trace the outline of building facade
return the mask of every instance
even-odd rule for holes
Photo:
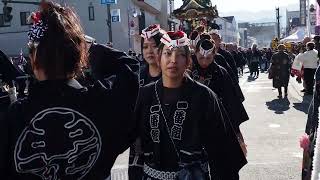
[[[239,38],[238,37],[239,32],[238,34],[237,24],[235,19],[234,16],[229,16],[231,17],[219,17],[214,19],[215,23],[219,25],[220,29],[220,31],[219,31],[223,41],[226,43],[238,43]]]
[[[164,29],[168,29],[168,13],[160,13],[163,12],[168,12],[168,1],[150,0],[138,1],[140,0],[118,0],[116,4],[111,5],[111,9],[120,9],[120,22],[111,22],[112,34],[112,40],[114,47],[123,51],[127,51],[129,49],[134,49],[137,53],[141,52],[141,39],[139,32],[148,25],[156,23],[160,24]],[[26,19],[31,13],[37,9],[37,5],[19,4],[12,4],[10,3],[7,5],[13,8],[12,12],[13,18],[10,23],[3,23],[3,16],[0,12],[0,49],[10,56],[17,55],[19,54],[21,49],[27,54],[26,43],[27,45],[27,32],[29,29],[29,24],[26,23]],[[108,17],[107,10],[107,6],[101,4],[101,0],[55,0],[62,4],[66,4],[74,8],[80,18],[83,27],[86,34],[96,39],[98,43],[104,44],[110,41],[109,34],[109,27],[107,23]],[[0,9],[3,9],[3,3],[0,2]],[[25,0],[28,1],[37,1],[35,0]]]
[[[6,54],[11,55],[17,55],[19,54],[21,49],[26,53],[27,53],[27,33],[29,29],[29,25],[27,22],[27,18],[30,14],[32,12],[36,10],[38,6],[34,5],[30,5],[24,4],[14,5],[8,4],[9,7],[13,7],[11,15],[13,16],[12,20],[9,22],[4,22],[4,16],[2,11],[0,11],[0,49],[3,50]],[[0,9],[3,9],[4,4],[0,1]]]
[[[300,20],[300,11],[286,11],[286,36],[289,36],[292,29],[293,29],[301,25]]]
[[[255,40],[251,42],[255,42],[258,46],[262,48],[265,47],[269,47],[272,40],[272,39],[276,37],[277,25],[278,24],[274,22],[271,22],[267,23],[239,23],[239,28],[246,28],[247,30],[248,41],[247,46],[251,46],[250,45],[249,39],[253,40],[253,39]]]

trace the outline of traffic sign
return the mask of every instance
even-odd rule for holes
[[[119,16],[112,16],[112,22],[119,22],[120,21]]]
[[[117,4],[117,0],[101,0],[101,4]]]
[[[112,9],[111,12],[111,18],[112,22],[121,22],[120,11],[120,9]]]

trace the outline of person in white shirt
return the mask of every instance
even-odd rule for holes
[[[304,79],[306,86],[306,94],[311,95],[313,94],[314,78],[315,72],[318,66],[318,62],[319,60],[318,55],[318,51],[313,48],[315,48],[315,44],[313,42],[309,42],[308,44],[307,42],[307,51],[301,55],[299,56],[298,60],[303,64],[304,70]]]

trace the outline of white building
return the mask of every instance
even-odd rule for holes
[[[112,22],[112,31],[113,33],[112,38],[114,47],[121,50],[126,51],[133,48],[136,52],[140,52],[141,48],[141,40],[139,33],[144,27],[158,22],[164,29],[168,29],[168,13],[160,13],[163,12],[168,12],[168,1],[166,0],[158,1],[160,0],[146,0],[142,1],[134,0],[118,0],[116,5],[111,5],[111,9],[120,9],[120,16],[121,22]],[[25,4],[9,4],[7,5],[13,7],[12,13],[13,17],[12,21],[8,24],[3,24],[3,15],[0,14],[0,49],[9,55],[15,55],[19,54],[21,48],[26,54],[27,33],[29,26],[26,22],[26,18],[29,14],[37,9],[37,6]],[[101,0],[55,0],[62,4],[66,4],[74,8],[78,14],[86,34],[95,38],[98,43],[109,43],[107,19],[108,19],[107,12],[107,5],[101,5]],[[4,4],[0,2],[0,8],[1,10]],[[30,2],[35,0],[24,0]]]
[[[234,16],[231,16],[227,17],[221,17],[215,18],[215,23],[219,25],[220,27],[220,34],[222,38],[223,41],[227,43],[238,43],[238,33],[237,24]]]
[[[37,6],[24,4],[24,5],[18,4],[20,5],[13,5],[9,4],[8,6],[9,6],[13,7],[12,13],[13,17],[12,21],[9,23],[5,23],[4,20],[4,16],[2,12],[0,12],[0,49],[4,51],[6,54],[11,55],[17,55],[19,54],[21,49],[23,49],[26,54],[27,40],[27,31],[29,30],[29,26],[27,23],[27,17],[31,14],[29,13],[37,9]],[[3,4],[4,3],[0,2],[0,9],[3,9]]]

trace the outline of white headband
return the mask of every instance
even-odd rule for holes
[[[219,36],[219,30],[215,29],[212,29],[208,32],[211,36],[211,34],[218,34]]]
[[[190,40],[190,44],[195,47],[196,47],[197,44],[200,40],[200,34],[198,34],[198,36],[194,39],[196,40]]]
[[[211,53],[214,51],[215,47],[213,44],[213,47],[208,50],[206,50],[202,47],[202,43],[199,48],[199,52],[202,56],[206,57]]]
[[[179,47],[188,46],[190,45],[190,41],[187,36],[186,33],[183,33],[183,37],[179,39],[175,40],[173,40],[170,38],[168,34],[164,34],[160,40],[162,43],[169,47],[169,49],[175,48]]]
[[[151,30],[146,30],[150,27],[148,27],[143,30],[142,31],[141,37],[145,39],[148,39],[154,36],[160,32],[160,26],[158,23],[155,28]]]

